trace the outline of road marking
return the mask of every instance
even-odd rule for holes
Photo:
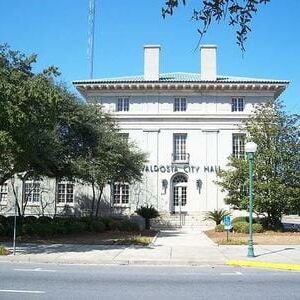
[[[39,291],[23,290],[12,290],[0,289],[0,292],[7,293],[24,293],[39,294],[43,294],[46,292],[44,291]]]
[[[57,270],[49,270],[40,268],[37,268],[33,269],[14,269],[14,271],[30,272],[57,272]]]
[[[240,272],[236,271],[237,272],[230,272],[224,273],[220,273],[220,275],[225,276],[237,276],[244,275]]]

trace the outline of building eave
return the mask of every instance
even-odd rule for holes
[[[197,82],[193,81],[169,82],[152,81],[130,82],[105,82],[89,80],[90,81],[74,81],[73,83],[79,92],[84,93],[92,91],[119,91],[121,92],[127,90],[135,91],[144,90],[155,90],[159,91],[164,90],[192,90],[197,91],[220,90],[220,91],[225,90],[260,91],[262,90],[267,91],[273,91],[276,98],[285,90],[289,83],[289,81],[216,81],[201,81]]]

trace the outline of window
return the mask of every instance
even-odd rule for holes
[[[244,99],[242,98],[232,98],[232,112],[237,112],[244,111]]]
[[[0,206],[1,204],[5,204],[7,203],[8,195],[8,184],[6,183],[2,184],[4,185],[0,185]]]
[[[186,111],[186,98],[175,98],[174,101],[174,112],[182,111]]]
[[[188,159],[188,155],[186,152],[186,144],[187,134],[174,134],[173,139],[173,161],[185,161]]]
[[[120,112],[125,111],[129,111],[129,98],[118,98],[117,107],[117,111]]]
[[[232,151],[233,157],[238,158],[244,158],[245,156],[245,148],[244,150],[245,142],[245,134],[233,134],[232,137]]]
[[[121,205],[128,204],[129,202],[129,184],[125,183],[119,184],[121,183],[115,183],[113,186],[113,204],[116,205]]]
[[[29,180],[25,182],[25,198],[28,202],[29,203],[39,203],[41,200],[42,199],[41,194],[41,186],[40,182],[32,180]]]
[[[129,139],[129,133],[119,133],[120,138],[123,142],[128,143]]]
[[[74,184],[69,182],[59,182],[58,185],[58,193],[57,202],[60,203],[73,203],[74,199]]]

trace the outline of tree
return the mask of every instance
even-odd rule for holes
[[[148,230],[150,229],[150,220],[154,218],[157,218],[159,215],[158,211],[151,205],[152,206],[145,205],[147,206],[142,206],[136,210],[136,213],[140,216],[144,218],[145,222],[145,229]]]
[[[260,214],[266,214],[266,219],[269,227],[276,227],[281,225],[281,220],[282,214],[286,213],[299,212],[300,200],[300,115],[290,115],[285,112],[280,102],[276,100],[267,103],[256,108],[255,112],[243,126],[242,129],[247,135],[247,140],[251,140],[258,144],[258,150],[255,156],[254,165],[254,210]],[[246,159],[238,159],[231,156],[229,159],[228,169],[220,171],[218,175],[219,179],[218,183],[227,194],[224,201],[241,209],[247,209],[248,203],[248,165]]]
[[[51,67],[37,74],[32,73],[32,67],[36,60],[36,55],[26,56],[16,51],[11,51],[8,45],[0,46],[0,101],[1,105],[0,116],[0,185],[17,173],[27,172],[28,176],[35,175],[44,175],[52,177],[72,176],[72,163],[79,157],[85,157],[96,144],[96,130],[87,122],[86,105],[82,103],[63,86],[54,82],[58,72],[55,67]]]
[[[126,183],[131,183],[140,180],[142,176],[143,165],[146,161],[145,154],[141,152],[131,143],[123,141],[120,137],[119,130],[115,122],[111,119],[109,115],[103,113],[99,106],[91,105],[86,108],[89,112],[89,121],[95,128],[98,132],[98,144],[94,152],[89,155],[88,159],[79,159],[77,162],[77,169],[76,176],[85,182],[91,184],[93,194],[92,199],[91,216],[93,215],[98,216],[100,203],[103,193],[104,188],[107,184],[111,184],[115,182]],[[98,192],[98,196],[96,196],[96,192]]]
[[[266,4],[271,1],[269,0],[204,0],[200,1],[199,8],[194,8],[192,16],[192,20],[199,22],[203,25],[197,30],[200,35],[200,40],[207,31],[211,23],[227,19],[230,26],[237,27],[236,35],[237,43],[241,50],[245,52],[245,44],[248,34],[251,30],[250,26],[253,15],[257,12],[258,8],[261,4]],[[187,0],[166,0],[165,5],[162,9],[162,15],[164,18],[168,15],[173,15],[174,9],[178,7],[181,4],[186,6]]]

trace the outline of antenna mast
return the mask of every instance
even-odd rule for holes
[[[90,79],[93,79],[94,58],[94,41],[95,21],[95,10],[96,0],[89,0],[89,16],[88,21],[89,25],[88,40],[88,58],[90,66]]]

